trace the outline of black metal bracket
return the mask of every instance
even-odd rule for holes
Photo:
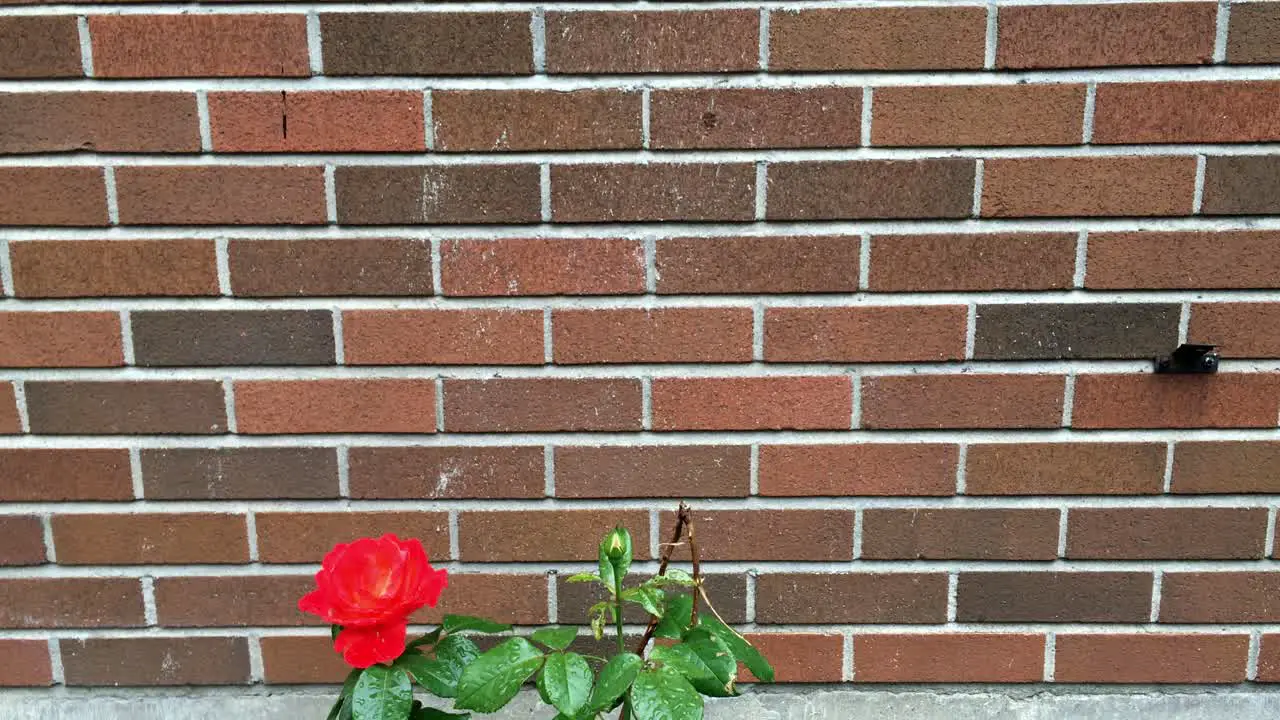
[[[1184,374],[1209,374],[1218,372],[1220,358],[1215,345],[1189,344],[1182,344],[1169,355],[1159,356],[1155,359],[1155,373]]]

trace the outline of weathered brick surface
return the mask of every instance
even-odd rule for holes
[[[0,598],[5,599],[0,611],[0,626],[17,629],[55,628],[140,627],[145,625],[142,587],[139,580],[131,578],[37,578],[33,579],[8,579],[0,582]]]
[[[73,313],[20,312],[16,313],[0,313],[0,367],[110,367],[124,364],[119,315],[105,312]]]
[[[1086,88],[1079,85],[1063,84],[1028,84],[1024,85],[978,88],[964,87],[915,87],[889,88],[873,91],[874,110],[871,138],[874,145],[894,146],[1019,145],[1072,145],[1081,141]]]
[[[886,510],[870,509],[863,512],[862,539],[862,556],[868,559],[888,560],[897,559],[1050,560],[1057,558],[1058,533],[1060,513],[1052,509],[1017,510],[919,509]]]
[[[762,623],[875,623],[922,624],[943,622],[947,611],[947,578],[938,573],[850,573],[839,575],[817,574],[762,574],[757,580],[757,620]]]
[[[261,513],[256,516],[257,542],[261,561],[269,563],[307,563],[327,552],[337,543],[348,543],[358,538],[392,533],[404,538],[416,538],[421,541],[429,557],[442,561],[449,559],[448,519],[444,512],[407,512],[373,512]]]
[[[126,449],[0,449],[0,501],[18,502],[94,500],[133,500],[129,454]]]
[[[429,295],[433,294],[431,249],[429,243],[422,240],[385,238],[363,238],[335,240],[318,239],[298,240],[230,240],[228,247],[230,286],[233,295],[248,297],[334,296],[394,296]]]
[[[67,686],[132,686],[243,685],[250,683],[250,663],[247,638],[242,637],[203,636],[199,637],[161,637],[66,639],[59,641]]]
[[[40,297],[61,298],[125,296],[165,296],[176,297],[217,295],[219,291],[214,242],[209,240],[69,240],[41,241],[31,240],[10,243],[10,256],[15,295],[22,297]]]
[[[967,308],[960,306],[918,306],[895,308],[770,308],[765,313],[764,342],[764,358],[771,362],[806,362],[810,361],[849,362],[940,361],[961,359],[964,355]]]
[[[957,600],[957,620],[965,622],[1139,623],[1149,620],[1153,580],[1152,573],[1132,572],[962,572],[959,577]]]
[[[72,15],[36,16],[7,16],[0,21],[0,78],[78,77],[83,75],[76,18]]]
[[[1098,289],[1149,289],[1208,288],[1232,289],[1280,287],[1280,258],[1275,251],[1280,245],[1280,235],[1269,232],[1233,232],[1211,233],[1187,232],[1103,233],[1091,236],[1088,241],[1086,287]]]
[[[748,308],[700,308],[696,309],[619,310],[565,310],[552,313],[553,360],[560,364],[647,363],[668,362],[750,362],[752,355],[752,314]]]
[[[1195,162],[1192,157],[1073,157],[988,159],[985,164],[981,214],[986,217],[1142,216],[1170,216],[1191,214],[1195,181]]]
[[[816,429],[848,429],[851,410],[850,384],[848,377],[771,377],[746,379],[732,378],[663,378],[653,381],[652,400],[654,429],[666,431],[693,430]]]
[[[851,218],[960,218],[970,215],[975,164],[968,159],[953,158],[909,161],[889,160],[813,162],[771,164],[768,169],[768,194],[767,217],[772,220],[817,220]]]
[[[765,445],[759,448],[759,494],[775,496],[879,496],[950,495],[954,491],[958,450],[957,446],[934,443],[877,444]]]
[[[986,11],[978,7],[934,8],[899,8],[814,9],[792,10],[770,13],[770,68],[781,70],[890,70],[973,69],[982,67],[985,41]]]
[[[425,149],[423,94],[409,91],[329,91],[324,92],[221,92],[209,94],[208,101],[213,149],[222,152],[377,152],[420,151]]]
[[[657,11],[634,12],[612,11],[588,12],[551,12],[546,16],[547,68],[551,73],[582,74],[588,73],[705,72],[749,71],[758,68],[758,40],[759,12],[746,10],[673,12]]]
[[[557,497],[576,498],[650,497],[745,497],[749,491],[750,449],[745,446],[682,446],[596,447],[567,446],[555,448],[555,484]]]
[[[501,365],[541,364],[544,358],[542,313],[537,311],[496,311],[440,310],[407,311],[357,310],[342,313],[346,364],[354,365],[438,365],[461,364]]]
[[[351,496],[357,498],[394,498],[417,499],[460,498],[532,498],[544,496],[545,470],[544,449],[537,447],[354,447],[349,450],[349,479]]]
[[[1031,234],[879,235],[872,236],[868,283],[870,289],[883,292],[943,291],[1052,290],[1070,287],[1074,270],[1076,237],[1065,234]]]
[[[858,288],[860,240],[855,236],[774,236],[770,237],[668,238],[656,240],[655,253],[658,294],[828,293],[850,291]]]
[[[131,329],[136,364],[144,366],[293,365],[329,365],[334,363],[333,315],[326,311],[284,311],[214,311],[180,312],[154,311],[136,312],[131,315]]]
[[[1044,668],[1045,640],[1043,636],[1014,634],[977,634],[915,635],[869,634],[854,637],[854,679],[858,682],[953,682],[982,683],[1036,682],[1042,679]]]
[[[483,152],[549,150],[638,149],[642,141],[641,95],[635,92],[586,90],[561,92],[537,91],[441,91],[432,93],[431,107],[436,148],[443,151],[478,151]]]
[[[342,166],[335,171],[337,216],[340,223],[358,225],[527,223],[539,220],[539,176],[537,165],[397,166]]]
[[[87,150],[110,152],[194,152],[200,149],[199,131],[195,95],[188,93],[114,93],[110,92],[64,93],[11,93],[0,95],[0,123],[6,127],[5,137],[0,137],[0,153],[32,153]]]
[[[849,147],[860,145],[859,128],[863,94],[860,87],[774,90],[725,89],[721,90],[669,90],[652,93],[650,134],[653,147],[663,149],[787,147]]]
[[[447,240],[441,243],[441,282],[444,295],[456,296],[579,295],[625,295],[643,293],[645,285],[645,258],[640,241],[624,238],[578,239],[531,239]]]
[[[973,495],[1134,495],[1161,493],[1166,459],[1166,445],[1158,443],[1123,443],[1089,442],[1085,443],[999,443],[970,445],[967,452],[965,493]]]
[[[238,15],[186,14],[159,15],[101,15],[88,18],[93,41],[93,64],[95,75],[114,78],[248,76],[252,77],[305,76],[310,74],[307,56],[306,17],[300,14],[250,14]]]
[[[862,382],[862,427],[883,429],[936,428],[1041,428],[1058,427],[1061,423],[1064,381],[1062,377],[1051,375],[940,375],[936,376],[885,376],[865,378]]]
[[[281,381],[248,381],[235,383],[235,403],[239,432],[249,434],[284,434],[357,432],[428,433],[436,431],[436,387],[431,380],[384,379],[342,380]]]
[[[756,172],[749,164],[662,163],[653,165],[589,164],[556,166],[551,169],[552,198],[551,217],[557,222],[744,221],[754,218]]]
[[[269,167],[133,167],[119,168],[116,173],[120,223],[132,225],[268,225],[285,224],[310,225],[323,224],[325,217],[324,181],[322,168],[277,166]]]
[[[103,170],[91,167],[0,167],[0,225],[31,226],[71,226],[100,227],[109,224]]]
[[[527,75],[533,69],[529,14],[516,12],[490,13],[361,13],[322,13],[320,20],[324,67],[329,75]]]
[[[245,517],[241,514],[185,513],[170,514],[151,513],[147,514],[63,514],[52,517],[53,538],[62,564],[77,565],[213,564],[240,564],[248,561],[248,547]]]
[[[113,381],[107,382],[44,381],[25,383],[31,432],[53,434],[101,434],[114,435],[147,434],[207,435],[223,433],[227,431],[223,389],[220,383],[211,381]]]
[[[146,497],[152,499],[185,500],[262,499],[317,499],[338,497],[339,472],[336,451],[329,448],[225,448],[221,449],[183,448],[179,449],[147,449],[140,453],[141,473]]]
[[[30,566],[41,565],[47,562],[48,551],[45,544],[42,520],[35,515],[13,515],[0,517],[0,538],[3,542],[3,550],[0,550],[0,566]]]
[[[1091,67],[1138,65],[1191,65],[1207,63],[1213,58],[1217,9],[1212,2],[1153,2],[1140,5],[1104,4],[1048,4],[1037,6],[1000,8],[997,65],[1003,68]]]
[[[1085,508],[1070,510],[1068,517],[1066,557],[1079,559],[1254,559],[1262,557],[1266,534],[1266,510],[1261,508],[1217,508],[1099,509]]]
[[[1061,682],[1127,683],[1237,683],[1244,681],[1248,654],[1248,636],[1242,635],[1169,634],[1163,635],[1117,634],[1113,635],[1072,634],[1059,636],[1056,649],[1055,679]]]

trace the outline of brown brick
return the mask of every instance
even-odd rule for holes
[[[521,75],[533,72],[533,55],[529,12],[425,13],[322,13],[320,19],[325,73],[329,75]]]
[[[240,576],[168,577],[155,578],[154,584],[157,624],[162,627],[202,627],[291,626],[320,624],[320,619],[303,613],[297,609],[297,600],[316,586],[311,575],[267,575],[250,577]]]
[[[0,96],[0,125],[6,126],[6,133],[0,140],[0,153],[31,153],[92,150],[103,152],[199,152],[200,144],[195,95],[188,93],[134,92],[124,93],[102,92],[79,93],[56,92],[52,93],[7,93]]]
[[[9,639],[0,642],[0,687],[20,687],[51,686],[53,682],[48,642],[44,640]]]
[[[133,686],[244,685],[250,683],[250,665],[247,638],[241,637],[152,637],[117,638],[63,639],[60,643],[66,686]]]
[[[264,670],[264,679],[267,684],[341,684],[352,669],[334,649],[334,643],[328,636],[306,635],[302,636],[265,636],[260,639]]]
[[[1167,447],[1162,443],[1120,443],[1078,442],[1080,443],[978,444],[970,445],[967,453],[965,493],[972,495],[1133,495],[1162,493]]]
[[[1212,59],[1215,38],[1216,8],[1212,2],[1163,3],[1075,5],[1071,4],[1000,8],[996,66],[1002,68],[1041,68],[1205,64]]]
[[[33,449],[0,449],[0,502],[93,501],[133,500],[129,453],[124,449]]]
[[[350,497],[368,499],[539,498],[545,495],[545,474],[544,451],[542,447],[354,447],[349,450]]]
[[[100,167],[2,167],[0,171],[0,225],[108,226],[104,174]]]
[[[343,336],[346,363],[352,365],[540,365],[544,362],[543,311],[506,309],[435,310],[356,310],[343,312]]]
[[[293,448],[238,447],[234,448],[193,448],[145,449],[141,451],[141,471],[147,500],[323,499],[339,497],[337,452],[331,448]]]
[[[255,310],[251,311],[136,311],[130,314],[136,364],[140,366],[177,366],[332,365],[335,361],[332,312],[326,310]]]
[[[775,670],[775,683],[839,683],[843,678],[844,657],[843,638],[839,633],[787,633],[749,633],[744,637],[767,658]],[[751,681],[752,677],[746,669],[740,666],[739,675],[744,681]]]
[[[859,284],[859,266],[860,240],[857,236],[771,236],[767,237],[709,237],[659,238],[656,242],[656,285],[658,294],[810,293],[857,291]]]
[[[1163,577],[1159,620],[1168,623],[1259,623],[1276,622],[1280,617],[1280,573],[1268,572],[1166,572]]]
[[[944,573],[763,573],[757,579],[756,618],[761,624],[820,624],[843,623],[870,624],[886,623],[901,624],[924,624],[945,622],[947,613],[947,578]]]
[[[116,367],[124,364],[119,314],[112,312],[0,312],[0,367]]]
[[[853,640],[854,680],[860,682],[924,683],[991,683],[1038,682],[1042,680],[1044,671],[1045,639],[1043,635],[955,633],[951,634],[872,634],[855,636]]]
[[[13,241],[9,244],[15,295],[19,297],[190,296],[213,296],[219,294],[214,242],[210,240],[81,240]]]
[[[633,12],[601,11],[549,12],[546,18],[546,60],[548,72],[586,74],[717,72],[752,71],[758,68],[759,42],[759,14],[753,10],[670,11]]]
[[[1277,62],[1280,58],[1280,7],[1267,2],[1236,3],[1231,10],[1227,35],[1226,61],[1233,64],[1257,64]]]
[[[0,566],[24,566],[41,565],[47,563],[47,553],[44,541],[43,526],[40,518],[33,515],[2,515],[0,519]]]
[[[1114,143],[1221,143],[1273,141],[1280,138],[1280,110],[1274,100],[1280,92],[1280,82],[1180,82],[1158,83],[1100,84],[1097,89],[1093,142],[1101,144]]]
[[[635,431],[641,429],[641,388],[639,380],[619,378],[580,379],[558,378],[497,378],[485,380],[446,380],[444,387],[444,428],[451,432]]]
[[[1143,156],[1139,157],[1071,157],[986,159],[985,163],[981,215],[988,217],[1136,216],[1163,216],[1191,214],[1195,182],[1195,158]]]
[[[187,225],[322,225],[326,220],[323,168],[292,166],[180,166],[158,167],[127,166],[116,169],[115,174],[118,191],[120,224],[129,225],[155,225],[164,224]]]
[[[915,361],[926,362],[964,359],[968,308],[962,305],[940,306],[883,307],[832,307],[766,308],[764,319],[764,359],[769,362],[876,362]]]
[[[1066,552],[1065,557],[1075,559],[1122,560],[1133,559],[1262,559],[1266,537],[1267,513],[1265,508],[1184,508],[1074,508],[1069,511]]]
[[[682,430],[849,429],[852,407],[851,379],[846,376],[816,376],[812,377],[699,378],[655,378],[652,384],[653,429],[661,431]]]
[[[766,213],[769,220],[809,220],[855,218],[879,219],[906,218],[961,218],[970,216],[973,202],[974,161],[962,157],[918,160],[869,160],[772,163],[768,167],[768,193]]]
[[[659,149],[727,148],[854,147],[859,146],[862,106],[862,87],[817,87],[813,88],[751,89],[676,89],[654,91],[651,97],[650,137],[652,147]]]
[[[1189,342],[1214,344],[1223,357],[1265,358],[1280,358],[1280,303],[1234,303],[1193,303],[1187,338]]]
[[[480,165],[418,166],[338,166],[335,171],[337,212],[339,223],[357,225],[531,223],[540,221],[540,178],[538,165],[532,164],[507,165]]]
[[[475,574],[450,572],[448,577],[449,585],[436,608],[425,607],[411,617],[418,623],[439,623],[445,613],[473,615],[492,618],[500,622],[522,625],[545,624],[548,620],[547,574],[543,573],[511,574]]]
[[[1153,375],[1145,374],[1083,374],[1076,379],[1072,426],[1079,428],[1188,428],[1275,427],[1280,405],[1280,376],[1267,374],[1233,373],[1204,376]]]
[[[59,514],[52,517],[53,536],[59,563],[65,565],[223,564],[245,563],[249,560],[245,516],[236,514],[190,513],[129,513],[125,514]]]
[[[260,559],[266,563],[318,563],[337,543],[348,543],[362,537],[377,537],[390,532],[404,539],[414,538],[421,541],[429,558],[438,565],[450,559],[447,513],[441,512],[266,512],[255,515]]]
[[[1269,633],[1261,635],[1261,645],[1257,668],[1257,674],[1256,681],[1269,683],[1280,682],[1280,635]]]
[[[423,239],[357,238],[351,239],[260,240],[230,240],[228,250],[232,294],[245,297],[301,296],[404,296],[433,295],[430,241]]]
[[[704,587],[716,610],[727,623],[734,624],[746,622],[747,577],[743,574],[709,573],[703,571]],[[586,625],[588,621],[588,610],[591,605],[606,600],[608,594],[601,585],[593,583],[574,583],[565,581],[566,575],[559,575],[557,587],[558,618],[562,624]],[[627,604],[623,614],[625,623],[641,625],[646,624],[651,616],[636,604]]]
[[[45,382],[26,382],[26,398],[32,432],[44,434],[187,434],[195,435],[222,434],[227,430],[222,383],[215,381],[185,381]]]
[[[1153,581],[1152,573],[1134,572],[960,572],[957,599],[957,620],[961,622],[1052,622],[1097,623],[1102,622],[1147,623],[1150,615]]]
[[[17,408],[14,387],[12,383],[0,382],[0,434],[18,434],[23,432]]]
[[[664,163],[647,164],[582,164],[556,165],[551,168],[551,213],[554,222],[747,221],[755,218],[755,168],[749,163]]]
[[[306,76],[310,74],[306,33],[306,18],[300,14],[167,14],[163,15],[103,15],[89,17],[89,30],[92,38],[94,74],[99,77],[222,77],[239,76],[262,77]]]
[[[555,310],[552,317],[554,361],[559,364],[625,363],[659,363],[674,362],[695,363],[750,362],[752,358],[753,318],[751,308],[648,308],[644,309],[611,309]]]
[[[1280,213],[1280,157],[1262,156],[1230,156],[1226,157],[1210,157],[1206,159],[1202,214],[1207,215],[1243,215]]]
[[[984,66],[986,11],[979,7],[900,8],[869,8],[782,10],[770,13],[769,68],[774,71],[978,69]]]
[[[1237,231],[1233,232],[1145,232],[1091,234],[1088,242],[1086,287],[1099,289],[1149,288],[1154,289],[1197,288],[1280,288],[1280,233]]]
[[[1056,639],[1055,660],[1055,681],[1070,683],[1244,683],[1249,649],[1249,637],[1244,635],[1170,634],[1130,634],[1118,635],[1060,634]]]
[[[431,103],[436,149],[443,151],[521,151],[609,149],[639,149],[641,145],[641,98],[639,93],[615,90],[550,91],[546,90],[433,91]]]
[[[441,244],[441,270],[443,294],[451,296],[608,295],[641,294],[645,291],[645,261],[642,243],[637,240],[621,238],[582,239],[578,238],[516,239],[481,239],[443,240]]]
[[[1060,426],[1065,382],[1060,375],[1035,375],[966,374],[962,375],[921,375],[868,377],[862,380],[862,427],[876,429],[943,428],[1051,428]]]
[[[633,553],[637,560],[649,559],[649,523],[647,510],[604,510],[488,511],[463,511],[458,515],[460,560],[466,562],[594,561],[597,557],[600,538],[615,526],[627,527],[633,540]]]
[[[1002,560],[1052,560],[1057,558],[1060,511],[1056,509],[882,509],[872,508],[864,511],[862,530],[862,557],[873,560],[913,559]]]
[[[762,445],[759,449],[759,494],[765,496],[948,496],[955,492],[958,446],[932,443],[914,443],[896,444],[866,443],[862,444]]]
[[[26,629],[123,627],[141,627],[145,625],[143,595],[140,581],[135,578],[13,578],[0,580],[0,627]]]
[[[0,20],[0,78],[30,78],[81,77],[83,73],[76,16],[72,15],[34,16],[7,16]]]
[[[744,445],[714,446],[561,446],[554,449],[555,495],[564,498],[671,497],[744,497],[749,494],[750,448]]]
[[[691,519],[695,523],[702,561],[727,561],[748,560],[771,561],[835,561],[852,559],[853,512],[837,510],[713,510],[694,512]],[[670,538],[674,529],[675,514],[671,512],[663,512],[659,538]]]
[[[1179,304],[1110,303],[1025,304],[1006,303],[977,305],[974,359],[1065,359],[1150,358],[1178,345],[1178,330],[1181,308]]]
[[[435,382],[429,379],[325,379],[292,381],[244,381],[234,383],[235,402],[239,432],[249,434],[365,433],[432,433],[436,431]]]
[[[1037,83],[1005,86],[985,86],[889,87],[874,89],[871,143],[878,146],[943,146],[1070,145],[1079,144],[1082,138],[1086,87],[1079,85]]]
[[[424,151],[425,145],[423,94],[417,91],[366,90],[362,91],[279,92],[214,92],[208,94],[208,108],[213,150],[220,152],[373,152]]]
[[[1061,233],[876,235],[871,240],[868,288],[874,291],[970,291],[1066,289],[1072,286],[1075,261],[1076,235]]]
[[[1179,442],[1175,444],[1172,473],[1171,488],[1172,493],[1213,494],[1263,493],[1280,493],[1280,442],[1254,441],[1217,441],[1213,442]]]

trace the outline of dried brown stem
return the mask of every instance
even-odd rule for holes
[[[691,517],[686,524],[691,556],[693,581],[697,592],[692,593],[690,627],[696,626],[698,622],[698,603],[700,595],[705,596],[702,590],[702,583],[700,571],[700,559],[694,531],[694,527]],[[682,507],[683,511],[688,509]]]
[[[681,538],[687,527],[692,535],[692,522],[689,509],[685,503],[681,502],[677,512],[676,522],[671,541],[664,548],[661,554],[660,564],[657,576],[665,575],[675,548],[679,546]],[[659,619],[652,616],[636,650],[636,654],[643,657],[646,648],[656,630]],[[695,553],[695,579],[697,571],[696,558]]]

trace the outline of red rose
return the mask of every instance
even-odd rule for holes
[[[339,544],[324,557],[322,570],[316,574],[317,589],[300,599],[299,610],[319,616],[331,624],[343,626],[335,642],[335,650],[341,653],[348,664],[360,668],[392,661],[404,653],[408,616],[425,605],[434,607],[447,584],[446,571],[433,569],[420,542],[412,538],[402,541],[391,533],[377,539],[363,538],[349,544]]]

